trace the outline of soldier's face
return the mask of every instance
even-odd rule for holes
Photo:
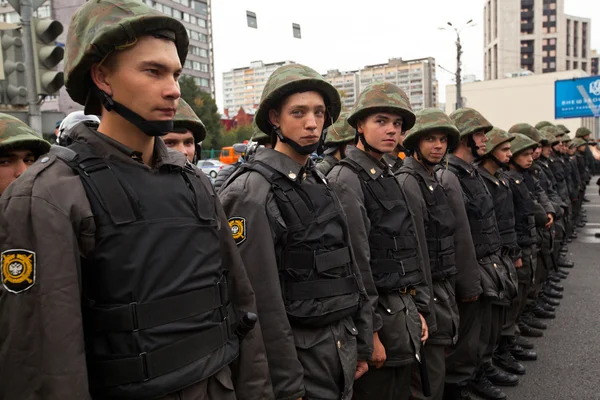
[[[30,166],[34,163],[36,158],[32,151],[26,150],[15,150],[4,153],[0,153],[0,194],[2,194],[9,185],[11,183],[15,180]]]
[[[511,146],[510,142],[507,142],[502,144],[495,149],[492,153],[492,155],[502,163],[507,163],[509,162],[511,157],[512,157]]]
[[[432,132],[423,137],[419,142],[419,149],[420,155],[428,161],[432,163],[440,163],[445,154],[447,150],[447,134],[440,132]]]
[[[106,93],[116,101],[131,109],[145,119],[159,121],[171,120],[174,118],[180,95],[180,90],[178,81],[182,68],[175,44],[171,41],[150,36],[139,37],[136,44],[109,57],[105,65],[95,65],[92,69],[92,77],[98,88]]]
[[[575,148],[569,148],[568,150],[568,154],[571,156],[575,154],[576,150]]]
[[[514,162],[522,168],[524,169],[528,169],[532,166],[533,160],[533,149],[528,149],[518,154],[517,156],[513,157]]]
[[[542,155],[547,158],[551,155],[552,151],[552,147],[550,146],[543,146],[542,149]]]
[[[186,130],[186,133],[171,132],[164,136],[162,138],[164,142],[167,147],[180,152],[184,154],[188,160],[188,161],[192,162],[195,154],[195,146],[193,134],[190,130]]]
[[[323,97],[317,91],[306,91],[308,92],[295,93],[287,97],[284,101],[279,111],[272,109],[269,112],[271,123],[275,126],[279,127],[284,136],[296,142],[302,146],[308,146],[317,143],[320,139],[324,126],[326,114],[326,108]]]
[[[399,115],[381,112],[370,115],[357,123],[357,128],[359,133],[363,134],[368,144],[378,150],[384,153],[392,152],[396,147],[398,143],[398,137],[402,132],[403,121]],[[364,150],[360,141],[357,146]]]
[[[483,131],[474,132],[472,136],[475,143],[477,147],[477,153],[479,157],[483,156],[485,154],[486,148],[485,144],[488,140],[488,139],[484,131],[482,130]]]
[[[402,131],[396,135],[397,143],[397,145],[402,146],[406,133],[404,130]]]
[[[536,160],[541,156],[542,152],[542,148],[543,147],[539,146],[534,150],[533,157],[533,159]]]

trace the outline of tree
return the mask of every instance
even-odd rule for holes
[[[242,143],[246,140],[250,139],[253,133],[252,125],[244,125],[232,129],[228,131],[223,134],[223,143],[222,141],[223,146],[231,146],[236,143]]]
[[[181,92],[181,96],[192,108],[205,125],[207,130],[207,134],[203,144],[203,149],[221,149],[223,141],[221,130],[220,115],[218,112],[218,108],[214,100],[209,93],[203,92],[195,83],[193,78],[189,76],[182,76],[179,80]]]

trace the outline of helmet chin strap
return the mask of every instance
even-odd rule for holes
[[[474,158],[476,159],[480,157],[478,153],[478,147],[475,142],[473,138],[473,135],[469,135],[467,141],[467,145],[471,150],[471,152]]]
[[[357,143],[359,139],[365,149],[365,151],[369,151],[381,155],[385,154],[385,152],[383,152],[369,145],[364,136],[364,134],[360,134],[357,129],[356,134],[357,139],[355,139],[355,143]]]
[[[511,158],[510,163],[512,165],[520,172],[522,172],[526,171],[526,169],[521,167],[520,165],[515,162],[514,162],[513,158]]]
[[[131,123],[147,135],[152,137],[163,136],[173,130],[173,120],[165,121],[152,121],[142,118],[141,116],[125,106],[113,100],[109,95],[97,88],[94,89],[102,104],[107,111],[113,111]]]
[[[419,149],[417,148],[415,151],[415,153],[418,157],[420,161],[424,164],[429,167],[433,167],[437,165],[439,163],[432,162],[423,156]]]
[[[507,163],[500,162],[494,155],[490,154],[487,156],[496,163],[500,168],[501,169],[505,171],[508,171],[510,168],[509,164]]]
[[[309,155],[317,150],[320,144],[320,141],[310,145],[302,146],[296,142],[284,136],[281,131],[280,127],[274,127],[274,132],[282,143],[288,144],[296,152],[301,155]]]

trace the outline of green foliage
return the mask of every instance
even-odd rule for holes
[[[209,93],[203,92],[195,83],[192,77],[186,76],[182,76],[179,80],[181,92],[181,97],[187,102],[202,121],[206,127],[207,135],[203,143],[203,149],[220,149],[224,146],[221,131],[222,127],[220,123],[220,115],[218,112],[218,108],[214,100]]]
[[[222,137],[222,143],[223,147],[228,146],[232,146],[233,144],[240,143],[244,142],[246,140],[250,140],[253,133],[252,125],[244,125],[246,126],[241,126],[230,130],[224,133]]]

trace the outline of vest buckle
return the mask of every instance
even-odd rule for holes
[[[149,380],[149,375],[147,357],[147,353],[145,352],[143,352],[139,354],[140,360],[141,358],[143,377],[144,377],[143,382],[145,382]]]
[[[397,241],[396,237],[393,237],[394,243],[394,251],[398,251],[398,248]]]
[[[400,261],[400,266],[401,264],[402,271],[401,275],[403,276],[407,275],[406,274],[403,262],[402,260],[398,260]]]
[[[137,306],[137,302],[133,302],[129,304],[131,310],[132,326],[133,327],[132,331],[134,332],[138,332],[139,330],[138,319]]]

